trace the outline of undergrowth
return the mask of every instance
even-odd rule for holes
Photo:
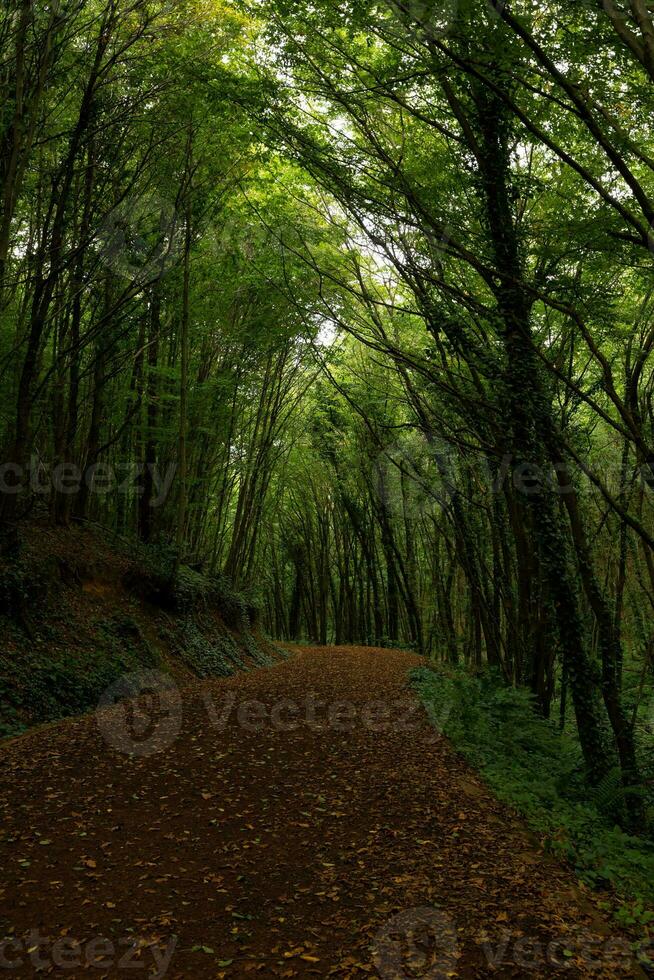
[[[188,619],[182,627],[183,646],[179,652],[187,664],[200,678],[219,677],[226,677],[246,668],[242,652],[234,639],[226,629],[214,626],[211,639],[200,629],[195,621]]]
[[[624,901],[617,912],[624,924],[648,925],[654,918],[648,907],[654,907],[654,841],[650,833],[638,837],[625,833],[611,817],[622,791],[617,770],[610,773],[602,785],[592,790],[585,782],[583,762],[578,742],[571,734],[559,732],[554,724],[536,715],[529,692],[508,688],[496,673],[489,671],[476,675],[451,667],[438,670],[422,667],[412,671],[411,679],[434,722],[472,766],[482,774],[498,798],[516,808],[544,839],[548,849],[572,863],[579,878],[591,887],[610,888]],[[650,828],[654,809],[643,787],[638,789],[646,798]]]
[[[0,658],[0,738],[19,733],[30,726],[25,719],[42,723],[82,713],[96,706],[100,695],[123,675],[137,669],[159,666],[159,659],[148,648],[114,644],[108,647],[85,651],[83,656],[76,650],[54,653],[43,656],[36,652],[11,663],[4,657]]]
[[[199,678],[224,677],[253,666],[268,666],[274,661],[266,643],[254,634],[258,612],[253,598],[236,591],[224,576],[209,576],[200,570],[176,561],[174,548],[160,540],[152,545],[134,544],[127,571],[120,574],[126,603],[136,618],[108,604],[105,617],[84,619],[85,601],[79,576],[65,574],[64,563],[53,560],[19,559],[0,568],[0,627],[6,642],[0,652],[0,738],[17,734],[33,725],[83,713],[95,707],[101,694],[121,676],[145,668],[168,669],[162,658],[171,653]],[[161,650],[151,646],[147,635],[155,635],[157,623]]]

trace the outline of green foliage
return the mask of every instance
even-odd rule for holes
[[[32,608],[41,606],[47,595],[48,585],[51,577],[45,565],[37,565],[19,557],[14,561],[5,563],[0,570],[0,613],[17,620],[23,619],[27,607]]]
[[[196,622],[189,619],[182,626],[182,656],[190,668],[201,678],[218,677],[227,677],[246,666],[242,651],[231,634],[225,628],[214,625],[210,634],[200,629]]]
[[[28,727],[16,706],[6,699],[0,700],[0,739],[13,736],[25,731]]]
[[[157,605],[187,615],[210,607],[216,609],[227,627],[236,631],[249,632],[256,624],[260,613],[252,597],[235,588],[227,576],[223,575],[210,576],[186,564],[178,564],[174,546],[162,538],[151,544],[138,546],[136,559],[126,575],[126,584],[138,594]]]
[[[181,628],[181,642],[179,646],[181,657],[200,678],[219,677],[227,677],[241,670],[246,670],[254,666],[269,666],[272,662],[272,657],[252,633],[246,619],[234,631],[215,617],[187,618]],[[231,590],[230,595],[238,595]]]
[[[120,650],[113,646],[106,649],[97,649],[80,658],[79,652],[59,653],[55,657],[27,658],[11,666],[3,663],[0,668],[0,703],[1,709],[0,734],[9,735],[26,727],[24,721],[26,717],[44,722],[82,713],[97,706],[101,694],[124,674],[136,670],[144,665],[153,666],[158,662],[153,659],[148,663],[136,654],[136,650]]]
[[[172,584],[172,594],[176,607],[181,611],[187,611],[209,602],[215,595],[215,588],[214,583],[201,573],[187,566],[181,565],[178,570]]]
[[[200,572],[184,564],[178,564],[175,547],[162,537],[151,544],[140,543],[137,548],[135,559],[125,577],[125,584],[131,591],[155,605],[165,609],[187,614],[197,607],[205,605],[215,597],[215,583]]]
[[[235,589],[229,579],[222,574],[213,580],[213,595],[216,606],[225,624],[231,629],[240,630],[248,632],[256,625],[258,618],[258,609],[252,598],[244,593]]]
[[[617,769],[609,773],[604,782],[592,790],[586,785],[579,743],[572,735],[560,734],[552,723],[537,715],[528,691],[507,687],[498,674],[490,670],[474,675],[462,669],[435,670],[421,667],[412,672],[411,679],[434,722],[444,719],[443,732],[474,768],[481,772],[497,796],[520,811],[545,840],[550,850],[571,862],[582,880],[592,886],[613,888],[620,896],[654,904],[654,840],[631,836],[614,825],[610,815],[623,794]]]
[[[379,646],[386,649],[393,649],[411,651],[415,651],[417,646],[415,641],[405,640],[392,640],[386,635],[382,635],[379,639]]]

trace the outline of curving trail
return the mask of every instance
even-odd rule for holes
[[[302,649],[290,660],[224,681],[212,681],[164,694],[158,707],[142,697],[141,713],[127,718],[124,705],[35,732],[0,746],[2,828],[0,838],[0,976],[167,976],[171,978],[304,977],[374,977],[391,980],[419,977],[640,976],[618,937],[610,934],[567,870],[543,855],[513,813],[496,801],[429,724],[407,688],[407,670],[419,660],[405,653],[357,648]]]

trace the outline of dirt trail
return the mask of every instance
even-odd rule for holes
[[[0,747],[1,807],[0,976],[167,976],[171,978],[304,977],[377,977],[386,980],[420,977],[633,976],[621,939],[610,936],[565,869],[540,854],[518,820],[483,788],[444,740],[438,738],[407,688],[407,671],[417,659],[403,653],[354,648],[302,650],[288,662],[223,681],[200,684],[165,695],[158,721],[142,730],[143,718],[127,719],[123,706],[31,734]]]

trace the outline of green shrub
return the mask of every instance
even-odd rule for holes
[[[42,610],[47,601],[53,583],[59,579],[55,562],[34,562],[21,557],[0,565],[0,614],[24,626],[27,613]]]
[[[259,614],[258,607],[252,597],[237,591],[224,575],[210,576],[185,564],[177,565],[174,547],[165,541],[158,541],[152,544],[140,544],[133,564],[126,576],[125,583],[131,591],[160,607],[187,615],[198,609],[210,607],[218,611],[227,627],[237,632],[249,632],[257,623]]]
[[[195,621],[189,619],[184,623],[181,631],[183,643],[182,655],[188,666],[201,678],[216,677],[226,677],[245,667],[243,656],[233,637],[226,631],[216,626],[212,631],[211,639],[200,629]]]
[[[27,725],[24,722],[15,706],[6,700],[0,701],[0,739],[10,737],[18,734],[27,729]]]
[[[259,617],[258,606],[252,597],[236,590],[227,577],[222,574],[214,578],[214,594],[216,607],[228,628],[238,631],[250,632],[256,625]]]
[[[10,730],[12,720],[26,718],[35,723],[46,722],[73,715],[80,714],[95,707],[103,691],[124,674],[141,666],[133,657],[97,651],[85,657],[83,664],[75,655],[60,654],[50,659],[40,661],[24,660],[11,666],[11,674],[5,669],[0,675],[0,694],[2,725]]]
[[[189,619],[181,626],[182,644],[181,654],[186,663],[201,678],[229,676],[239,670],[246,670],[250,664],[245,660],[246,655],[251,663],[262,666],[269,666],[273,659],[260,647],[248,628],[238,633],[238,641],[227,628],[212,620],[202,630],[195,620]]]

